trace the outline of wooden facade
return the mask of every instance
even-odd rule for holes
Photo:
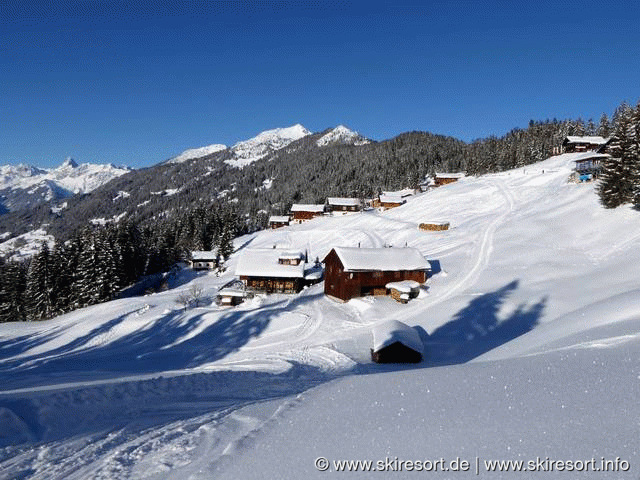
[[[420,230],[429,231],[441,231],[448,230],[450,225],[449,222],[436,222],[432,223],[423,223],[419,224],[419,228]]]
[[[329,211],[334,212],[358,212],[362,210],[363,203],[360,199],[352,198],[340,198],[328,197],[327,202]]]
[[[346,271],[337,253],[333,248],[324,260],[325,266],[325,294],[344,301],[357,297],[372,295],[388,295],[387,283],[405,280],[413,280],[419,283],[424,283],[427,279],[427,270],[379,271],[375,270],[351,272]]]
[[[594,151],[595,152],[603,152],[610,140],[609,138],[605,138],[598,136],[568,136],[563,140],[562,149],[564,153],[570,153]]]
[[[325,205],[312,205],[294,204],[291,208],[291,218],[293,222],[300,223],[310,220],[314,218],[323,216],[326,208]]]
[[[304,285],[304,280],[301,278],[287,278],[269,277],[249,276],[243,275],[239,277],[245,284],[247,288],[268,293],[297,293],[301,291]]]
[[[290,222],[290,220],[288,216],[271,216],[269,219],[269,226],[271,229],[275,229],[282,228],[282,227],[289,226]]]
[[[435,173],[434,178],[433,184],[437,187],[453,183],[457,181],[465,175],[458,173]]]

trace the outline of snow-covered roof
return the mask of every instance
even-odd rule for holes
[[[289,278],[304,278],[304,264],[302,261],[297,265],[280,264],[279,261],[283,254],[288,254],[292,251],[284,251],[280,249],[267,248],[263,249],[246,249],[239,258],[235,272],[236,276],[266,277]]]
[[[602,159],[609,158],[611,155],[599,153],[591,151],[592,152],[581,152],[573,154],[571,161],[576,162],[588,160],[593,159]]]
[[[289,218],[288,216],[270,216],[269,219],[269,223],[288,223],[290,219]]]
[[[374,325],[372,330],[373,336],[373,350],[378,351],[397,342],[399,342],[417,352],[423,354],[424,350],[424,345],[417,331],[413,328],[397,320],[387,320]]]
[[[403,280],[405,281],[393,282],[387,283],[385,287],[389,289],[394,289],[400,292],[406,293],[410,293],[414,290],[420,287],[419,283],[413,280]]]
[[[329,205],[348,206],[360,206],[362,203],[360,199],[356,198],[334,197],[330,197],[326,200]]]
[[[385,194],[381,194],[383,195],[380,195],[379,199],[381,203],[394,203],[401,204],[406,203],[406,199],[403,198],[399,196],[394,196]]]
[[[346,247],[335,247],[334,249],[346,271],[394,271],[417,270],[426,270],[430,269],[430,265],[427,261],[417,249],[412,247],[398,248],[368,248]]]
[[[197,261],[213,260],[217,259],[218,254],[217,251],[193,251],[192,250],[191,255],[192,260]]]
[[[218,292],[218,296],[237,297],[244,297],[246,296],[246,292],[242,290],[238,289],[228,288],[223,288],[225,289],[222,289]]]
[[[605,138],[601,136],[566,136],[564,143],[586,143],[591,144],[602,145],[608,142],[610,138]]]
[[[457,172],[453,173],[449,172],[438,172],[434,175],[438,178],[454,178],[459,179],[464,177],[465,173],[461,172]]]
[[[402,198],[414,195],[416,190],[409,188],[405,189],[396,191],[382,191],[383,195],[385,195],[393,197],[400,197]]]
[[[302,259],[304,256],[302,252],[301,251],[287,250],[280,250],[279,259],[285,259],[289,260]]]
[[[325,210],[325,204],[293,204],[291,208],[291,212],[306,212],[323,213]]]

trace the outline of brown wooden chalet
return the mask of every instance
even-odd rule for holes
[[[381,194],[378,199],[373,200],[373,207],[378,208],[389,209],[397,207],[402,205],[406,203],[406,199],[399,196],[394,196],[385,194]]]
[[[334,212],[356,212],[361,211],[363,207],[362,200],[356,198],[329,197],[327,201],[329,211]]]
[[[269,219],[269,228],[274,229],[281,228],[287,226],[289,226],[290,220],[289,216],[270,216]]]
[[[371,351],[372,360],[377,363],[417,363],[423,360],[424,345],[417,331],[405,324],[396,320],[387,320],[379,323],[373,327],[373,347]]]
[[[369,295],[386,295],[390,292],[386,285],[391,282],[399,282],[405,280],[413,280],[421,284],[427,280],[430,265],[416,248],[364,248],[336,247],[330,251],[324,260],[325,266],[325,282],[324,291],[326,295],[344,301],[357,297]]]
[[[464,177],[466,174],[460,172],[452,173],[445,173],[441,172],[439,173],[435,173],[433,181],[435,187],[437,187],[455,182]]]
[[[568,136],[563,140],[562,147],[564,153],[583,152],[591,151],[603,153],[603,150],[610,141],[612,139],[599,136]]]
[[[313,219],[313,218],[323,216],[326,209],[326,206],[323,204],[293,204],[291,208],[291,212],[292,220],[297,223],[301,223],[305,221]]]
[[[322,280],[322,270],[320,266],[310,266],[305,263],[305,255],[299,251],[286,250],[270,248],[245,250],[238,260],[235,273],[248,289],[270,293],[296,293],[301,291],[304,286],[313,284]]]

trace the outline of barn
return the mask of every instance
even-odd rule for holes
[[[326,210],[326,206],[323,204],[293,204],[291,208],[291,214],[293,222],[297,223],[301,223],[305,221],[310,220],[316,217],[323,216]]]
[[[372,360],[377,363],[418,363],[422,361],[424,353],[424,346],[419,334],[416,330],[403,323],[396,320],[388,320],[376,324],[373,328],[373,347],[371,351]]]
[[[327,200],[328,207],[331,212],[357,212],[362,210],[363,206],[362,200],[355,198],[333,197],[329,197]]]
[[[323,261],[325,265],[325,282],[324,291],[327,296],[343,301],[347,301],[351,298],[370,295],[387,295],[388,291],[386,285],[391,282],[400,282],[404,280],[412,280],[422,284],[427,280],[430,265],[417,249],[408,247],[404,248],[368,248],[336,247],[329,252]]]
[[[406,203],[406,199],[399,196],[395,196],[386,194],[381,194],[377,200],[374,200],[373,205],[375,207],[379,207],[385,209],[389,209],[397,207],[402,205]]]
[[[434,178],[434,185],[437,187],[455,182],[464,177],[466,175],[462,172],[452,173],[447,173],[441,172],[439,173],[435,173]]]
[[[284,227],[289,225],[290,220],[289,216],[270,216],[269,219],[269,228],[274,229]]]

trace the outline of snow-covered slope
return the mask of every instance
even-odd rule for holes
[[[230,147],[235,159],[225,160],[229,165],[240,168],[250,164],[264,157],[271,152],[284,148],[292,142],[300,139],[312,133],[301,125],[297,124],[290,127],[284,128],[280,128],[264,131],[249,140],[241,141]]]
[[[181,163],[192,159],[201,158],[226,149],[228,146],[221,144],[213,144],[208,146],[186,150],[177,156],[169,160],[168,163]]]
[[[117,167],[111,164],[102,165],[86,163],[78,165],[72,158],[67,158],[59,167],[52,169],[43,169],[31,166],[20,165],[16,166],[0,166],[0,198],[4,206],[9,210],[14,210],[31,207],[39,203],[59,200],[80,193],[87,193],[115,178],[128,172],[132,169],[125,167]]]
[[[339,125],[321,137],[316,142],[317,146],[321,147],[338,143],[342,144],[363,145],[370,143],[369,140],[363,137],[357,132],[353,131],[342,125]]]
[[[607,211],[600,207],[592,184],[568,184],[573,158],[570,153],[518,170],[462,180],[411,198],[401,208],[326,218],[239,238],[227,272],[220,275],[182,271],[162,293],[101,304],[36,324],[0,324],[0,470],[9,478],[121,479],[328,478],[339,460],[416,460],[469,462],[469,472],[394,472],[388,477],[413,478],[422,474],[446,479],[478,473],[479,478],[636,478],[639,463],[640,327],[640,214],[627,207]],[[259,296],[237,307],[224,309],[208,302],[184,312],[175,299],[197,283],[209,299],[230,279],[243,249],[281,247],[307,250],[310,258],[322,258],[333,246],[415,246],[431,263],[434,272],[419,296],[404,306],[387,297],[354,299],[342,305],[326,298],[321,283],[295,295]],[[427,349],[427,361],[415,366],[383,366],[370,363],[373,324],[393,318],[416,327]],[[537,473],[488,472],[485,460],[532,461]],[[545,461],[583,461],[580,473],[549,471]],[[427,232],[418,229],[419,222],[450,221],[449,231]],[[316,469],[318,457],[329,459],[329,473]],[[344,476],[371,479],[371,473],[351,473]],[[605,465],[618,471],[593,471]]]

